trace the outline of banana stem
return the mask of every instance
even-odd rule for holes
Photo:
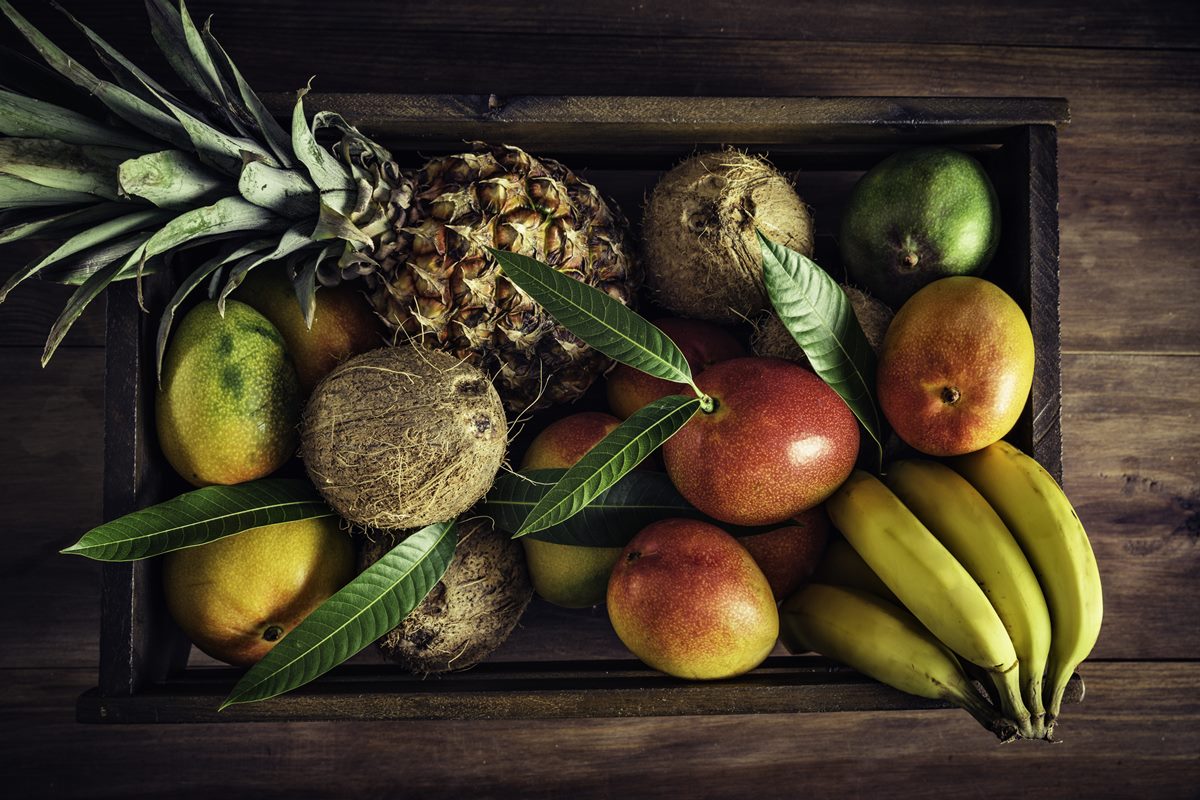
[[[1045,713],[1042,696],[1043,688],[1043,675],[1028,676],[1023,674],[1023,687],[1022,696],[1030,715],[1030,721],[1034,737],[1041,739],[1046,738]]]
[[[1002,741],[1007,742],[1016,738],[1018,731],[1017,725],[987,703],[982,697],[973,691],[969,694],[962,692],[951,692],[946,699],[965,710],[982,726],[993,733]]]
[[[1031,719],[1031,715],[1021,697],[1021,691],[1019,683],[1019,669],[1016,664],[1003,672],[993,671],[989,674],[996,689],[1000,707],[1004,715],[1015,724],[1020,735],[1024,738],[1035,738],[1035,732]]]
[[[1065,690],[1078,665],[1073,664],[1061,669],[1054,669],[1050,682],[1044,685],[1045,694],[1048,699],[1044,723],[1047,730],[1051,730],[1056,722],[1060,712]]]

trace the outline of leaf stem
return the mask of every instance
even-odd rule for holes
[[[692,388],[696,392],[700,402],[700,411],[706,414],[710,414],[716,411],[719,406],[718,400],[698,390],[693,383]]]

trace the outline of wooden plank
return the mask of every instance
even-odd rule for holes
[[[1200,359],[1193,357],[1065,354],[1063,411],[1065,487],[1092,539],[1105,591],[1105,620],[1096,654],[1110,657],[1147,658],[1198,657],[1200,650],[1199,626],[1184,621],[1180,610],[1200,605],[1200,429],[1195,425],[1200,387]]]
[[[64,307],[75,288],[33,279],[18,286],[0,307],[0,347],[44,347],[51,326]],[[104,345],[105,301],[103,295],[92,302],[72,327],[61,347],[99,347]],[[13,273],[50,249],[45,242],[22,243],[0,246],[0,285],[7,281]]]
[[[266,702],[238,705],[219,713],[218,709],[241,673],[235,670],[191,670],[160,685],[148,685],[132,697],[106,696],[96,689],[83,694],[77,708],[80,722],[129,724],[357,720],[441,720],[544,719],[751,714],[831,713],[853,711],[890,711],[945,707],[942,703],[910,696],[820,658],[783,656],[771,659],[748,675],[721,681],[684,681],[653,672],[636,661],[483,664],[468,672],[426,678],[400,674],[393,669],[342,667],[308,686]],[[1074,704],[1084,696],[1084,684],[1076,676],[1067,687],[1064,702]]]
[[[1072,797],[1191,797],[1200,781],[1200,704],[1193,689],[1200,680],[1200,664],[1136,662],[1088,664],[1085,702],[1069,708],[1060,725],[1061,744],[1021,743],[1002,747],[959,710],[542,721],[378,722],[349,725],[312,722],[227,727],[210,725],[88,726],[74,724],[70,705],[93,677],[87,670],[3,670],[6,691],[0,698],[0,746],[6,754],[0,775],[15,796],[89,797],[130,795],[204,797],[235,788],[239,794],[279,792],[309,797],[395,795],[430,797],[580,797],[676,796],[683,781],[690,795],[716,797],[770,797],[927,798],[933,781],[943,793],[1006,797],[1051,793]]]
[[[271,28],[273,35],[304,40],[306,46],[297,53],[320,53],[323,61],[350,56],[329,46],[320,36],[341,30],[348,36],[401,41],[485,30],[505,52],[514,36],[585,36],[602,40],[615,36],[654,40],[675,37],[761,42],[767,47],[777,40],[937,43],[1082,47],[1194,48],[1200,45],[1200,19],[1191,4],[1180,2],[1141,3],[1130,0],[1089,5],[1056,0],[1022,3],[1020,7],[982,3],[945,4],[932,0],[911,0],[901,5],[873,0],[856,0],[835,4],[758,3],[737,5],[708,0],[695,0],[684,5],[595,0],[573,6],[568,14],[555,0],[530,0],[517,13],[501,4],[462,1],[449,6],[436,0],[417,0],[394,5],[349,4],[317,6],[298,0],[239,2],[235,0],[203,0],[191,10],[196,20],[215,14],[214,30],[232,52],[252,52],[264,42],[248,19],[260,19]],[[102,4],[74,0],[62,4],[128,53],[141,53],[145,24],[140,5],[132,1]],[[34,5],[21,11],[55,37],[65,39],[73,31],[51,12]]]

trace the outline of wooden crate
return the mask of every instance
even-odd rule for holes
[[[662,172],[693,151],[728,145],[768,154],[780,169],[794,174],[800,194],[813,206],[817,225],[817,262],[840,277],[834,230],[847,194],[857,176],[891,152],[923,142],[958,146],[980,157],[997,188],[1002,212],[1001,245],[986,276],[1006,289],[1029,314],[1037,349],[1032,397],[1010,438],[1061,480],[1060,378],[1056,126],[1068,120],[1067,104],[1061,99],[540,97],[312,95],[306,107],[334,109],[390,148],[400,163],[414,166],[428,155],[460,149],[469,140],[510,143],[563,160],[612,197],[636,221],[642,198]],[[620,648],[601,610],[571,612],[535,600],[516,635],[487,662],[463,673],[421,680],[368,657],[339,668],[306,687],[272,700],[215,711],[240,674],[235,669],[189,662],[190,645],[173,624],[162,600],[158,562],[152,560],[103,566],[100,684],[79,698],[78,719],[89,722],[173,722],[342,719],[521,718],[805,712],[937,707],[937,703],[910,697],[815,656],[774,656],[747,676],[715,682],[686,682],[651,671]],[[140,313],[133,285],[113,288],[108,300],[104,514],[108,520],[167,498],[184,489],[157,449],[153,421],[153,338],[161,307],[172,288],[163,279],[147,281],[150,315]],[[291,97],[275,95],[268,102],[280,116],[290,112]],[[1082,683],[1076,676],[1068,690],[1069,702],[1082,698]]]

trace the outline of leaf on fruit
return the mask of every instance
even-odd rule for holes
[[[704,519],[704,515],[684,500],[665,473],[645,470],[633,470],[607,489],[600,492],[578,513],[563,522],[527,535],[529,538],[562,544],[595,547],[623,547],[642,528],[661,519],[682,517]],[[497,528],[515,533],[531,511],[567,471],[562,469],[540,469],[517,474],[505,473],[500,476],[486,498],[481,513],[491,516]]]
[[[250,529],[284,522],[329,517],[335,515],[308,481],[287,479],[265,479],[232,486],[210,486],[186,493],[168,501],[137,511],[93,529],[61,553],[81,555],[95,560],[113,562],[132,561],[203,544]]]
[[[804,352],[814,370],[846,403],[876,444],[877,472],[881,468],[883,443],[881,419],[875,399],[876,358],[854,313],[849,298],[833,278],[807,257],[772,241],[758,231],[762,248],[764,281],[773,306],[781,321]]]
[[[603,492],[613,486],[688,422],[701,407],[699,398],[673,395],[657,400],[636,412],[593,447],[550,488],[532,508],[516,532],[514,538],[550,528],[565,522],[583,510]]]
[[[557,322],[591,346],[614,360],[655,377],[694,387],[691,370],[682,352],[666,334],[632,310],[603,292],[565,275],[533,258],[488,247],[489,251],[502,267],[505,277],[547,310]]]
[[[404,540],[312,612],[243,676],[221,706],[221,710],[231,705],[268,699],[308,683],[353,656],[394,628],[417,607],[443,576],[453,557],[456,545],[456,525],[451,521],[427,526]]]

